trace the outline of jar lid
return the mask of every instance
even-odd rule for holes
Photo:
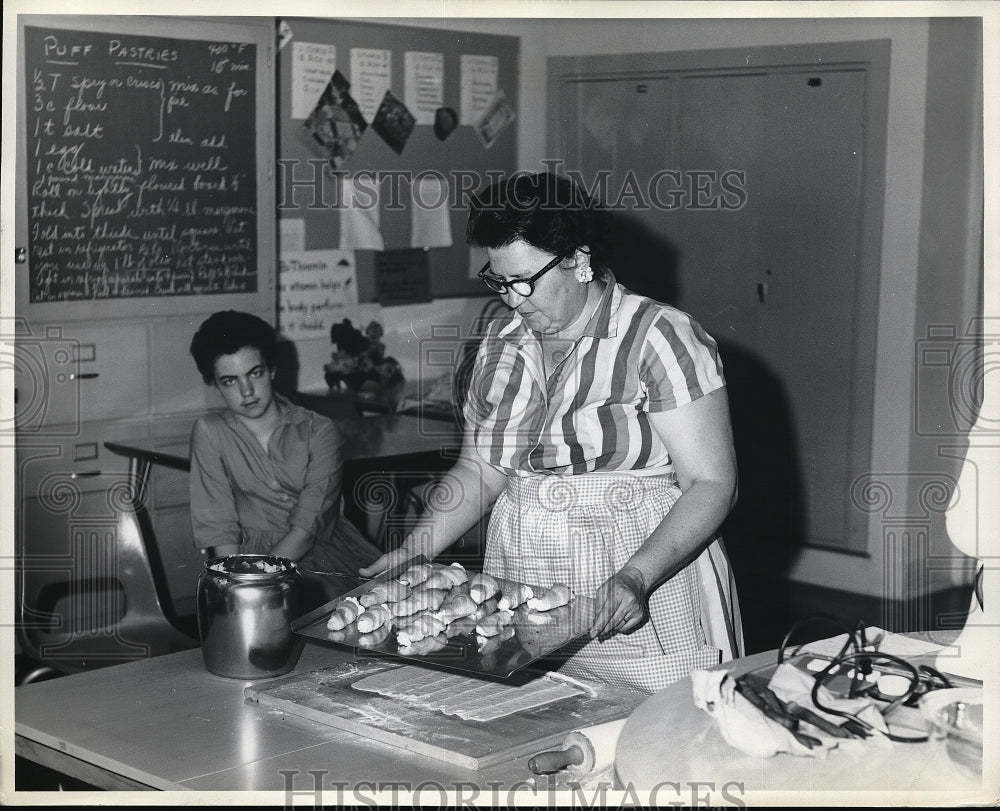
[[[205,564],[206,569],[226,575],[237,577],[267,577],[296,571],[296,564],[290,559],[273,555],[259,554],[235,554],[209,559]]]

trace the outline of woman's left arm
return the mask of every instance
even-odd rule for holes
[[[591,630],[591,637],[605,637],[634,629],[645,621],[647,596],[660,584],[694,561],[706,547],[736,501],[737,471],[726,388],[719,388],[681,407],[648,414],[650,424],[662,440],[670,455],[682,494],[658,526],[622,569],[601,586],[596,596],[596,618]]]
[[[319,534],[338,520],[343,471],[342,438],[334,423],[322,421],[305,446],[303,463],[306,467],[303,485],[296,504],[291,513],[291,528],[286,534],[271,550],[271,554],[289,558],[297,562],[311,551]]]

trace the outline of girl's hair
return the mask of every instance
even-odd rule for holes
[[[275,368],[277,338],[274,330],[265,320],[249,313],[228,310],[215,313],[203,322],[194,336],[190,346],[190,352],[205,383],[211,385],[215,379],[215,362],[221,356],[233,354],[246,347],[252,347],[259,350],[264,361],[270,369]]]
[[[606,254],[610,214],[602,208],[573,180],[547,171],[533,174],[517,173],[493,184],[472,198],[467,229],[468,244],[488,248],[503,247],[517,240],[522,240],[539,249],[555,255],[569,255],[582,246],[589,245],[593,264],[600,267]]]

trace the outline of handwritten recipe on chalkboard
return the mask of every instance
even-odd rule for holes
[[[28,239],[31,302],[253,292],[257,290],[257,256],[255,80],[256,46],[251,44],[25,27]]]

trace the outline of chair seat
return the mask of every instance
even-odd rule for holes
[[[186,650],[198,647],[200,643],[178,630],[156,622],[147,624],[133,623],[118,627],[109,632],[76,632],[68,639],[65,634],[60,641],[46,642],[40,640],[36,654],[44,664],[64,673],[75,673]],[[134,642],[140,639],[150,640],[147,642]]]
[[[198,641],[177,628],[168,618],[162,606],[167,594],[164,584],[156,581],[139,513],[131,504],[117,507],[112,530],[108,521],[90,526],[77,522],[71,538],[68,559],[41,556],[21,558],[18,641],[25,654],[36,662],[67,674],[198,647]]]

